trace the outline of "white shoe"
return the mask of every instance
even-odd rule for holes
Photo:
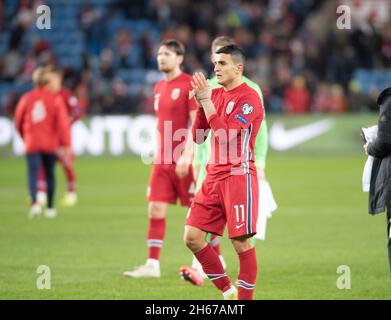
[[[37,203],[41,206],[43,207],[44,206],[47,204],[47,193],[44,191],[38,191],[37,194]]]
[[[238,292],[235,286],[232,285],[230,289],[223,293],[223,296],[224,300],[238,300]]]
[[[69,207],[73,206],[77,204],[77,193],[73,191],[74,192],[67,192],[63,198],[61,202],[64,207]]]
[[[135,268],[135,270],[131,271],[127,271],[122,274],[126,277],[139,278],[144,278],[148,277],[153,278],[160,278],[160,267],[156,266],[147,263],[143,265]]]
[[[41,214],[42,211],[42,207],[37,203],[36,203],[32,205],[28,214],[28,217],[31,219],[33,219],[37,217]]]
[[[44,215],[46,216],[44,217],[51,219],[56,217],[57,216],[57,212],[56,209],[52,208],[47,208],[45,211]]]

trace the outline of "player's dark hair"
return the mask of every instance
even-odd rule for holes
[[[180,56],[184,56],[185,54],[185,48],[183,44],[179,41],[175,39],[169,39],[162,41],[158,47],[165,46],[170,50],[176,53],[176,55]]]
[[[245,56],[241,48],[238,46],[234,44],[230,44],[223,47],[216,51],[216,54],[226,54],[231,55],[234,62],[244,64],[245,62]]]

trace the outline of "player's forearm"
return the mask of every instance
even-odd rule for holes
[[[211,99],[204,99],[206,100],[201,100],[200,103],[204,111],[205,116],[209,123],[209,119],[212,115],[217,114],[216,111],[215,107]],[[212,129],[213,131],[213,128]]]

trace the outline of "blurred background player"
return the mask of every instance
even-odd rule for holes
[[[84,115],[84,111],[75,95],[67,88],[63,86],[63,74],[62,70],[53,66],[48,66],[46,69],[48,80],[48,88],[53,92],[54,92],[62,99],[66,106],[67,110],[69,124],[71,126]],[[64,206],[72,206],[77,203],[76,182],[76,177],[74,165],[74,156],[72,152],[69,152],[66,156],[60,152],[57,153],[57,159],[63,167],[67,183],[67,192],[60,203]],[[37,201],[42,205],[46,204],[47,197],[46,190],[47,188],[45,180],[45,173],[43,168],[41,165],[38,181],[38,188]]]
[[[193,170],[196,180],[196,193],[200,190],[202,184],[207,174],[206,169],[211,153],[211,148],[210,133],[204,144],[196,144],[193,166]],[[259,180],[261,186],[262,181],[266,181],[265,176],[266,157],[268,146],[268,140],[267,125],[265,117],[264,117],[256,139],[254,153],[255,151],[255,163]],[[189,281],[196,285],[203,285],[203,280],[206,276],[200,264],[195,257],[193,257],[192,268],[185,266],[180,268],[180,274],[184,279]],[[235,44],[235,40],[230,37],[226,36],[219,36],[213,40],[211,47],[211,55],[212,61],[216,51],[225,46]],[[225,270],[226,268],[226,263],[224,258],[221,253],[220,241],[219,236],[212,234],[207,234],[207,240],[219,256]],[[255,82],[244,76],[242,78],[246,84],[257,92],[263,104],[263,95],[260,87]],[[217,81],[216,75],[214,77],[208,80],[208,81],[212,88],[218,88],[222,86]]]
[[[217,82],[224,87],[213,90],[202,73],[195,73],[192,84],[199,106],[192,130],[194,141],[199,144],[205,142],[207,132],[212,130],[212,155],[207,167],[207,175],[200,190],[196,195],[193,201],[186,220],[184,238],[186,246],[194,253],[208,277],[223,294],[224,299],[252,299],[257,273],[257,258],[251,239],[256,232],[256,227],[258,212],[258,182],[256,169],[254,161],[254,150],[255,140],[262,122],[264,110],[260,97],[256,91],[243,82],[242,77],[245,60],[242,50],[237,45],[228,45],[219,49],[213,57]],[[238,292],[232,284],[226,273],[217,253],[205,240],[207,233],[222,235],[227,224],[229,237],[238,256],[240,265],[237,283]]]
[[[47,188],[47,208],[44,215],[49,218],[53,218],[58,214],[53,207],[55,187],[55,177],[54,172],[56,157],[56,153],[61,145],[63,154],[67,154],[70,146],[70,131],[65,104],[60,98],[46,87],[49,83],[46,70],[42,67],[38,67],[33,73],[32,77],[35,88],[22,96],[17,105],[15,113],[15,127],[24,141],[28,170],[28,182],[31,200],[31,208],[28,217],[33,218],[41,214],[42,208],[37,201],[37,182],[39,170],[42,164],[45,173]]]
[[[149,254],[146,263],[132,271],[124,272],[124,276],[135,277],[160,277],[160,252],[164,239],[166,227],[166,212],[169,204],[176,204],[178,197],[182,206],[189,206],[194,196],[195,184],[192,171],[193,145],[191,134],[188,129],[195,117],[196,103],[194,98],[190,99],[191,83],[191,76],[180,70],[184,59],[185,49],[182,43],[176,40],[165,40],[160,44],[157,55],[158,69],[163,72],[165,78],[156,84],[154,90],[154,107],[158,122],[158,149],[151,175],[148,190],[148,207],[149,227],[147,237],[147,242]],[[174,135],[180,135],[180,139]]]

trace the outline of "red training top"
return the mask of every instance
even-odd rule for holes
[[[70,147],[70,127],[66,107],[62,98],[58,95],[54,94],[44,87],[39,87],[24,94],[19,101],[15,113],[15,126],[23,139],[26,153],[32,153],[36,152],[51,153],[55,152],[59,146]]]

